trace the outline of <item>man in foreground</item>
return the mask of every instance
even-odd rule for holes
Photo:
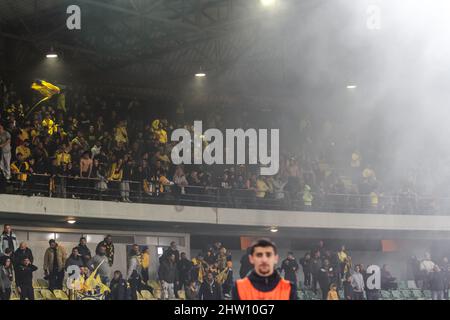
[[[254,268],[248,276],[242,279],[236,281],[235,285],[232,291],[232,296],[233,300],[297,300],[297,288],[295,284],[285,280],[276,272],[275,267],[279,258],[275,244],[269,240],[264,239],[260,239],[251,246],[249,256],[250,261]]]

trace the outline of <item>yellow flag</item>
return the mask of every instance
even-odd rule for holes
[[[34,82],[31,87],[32,89],[37,91],[42,95],[47,98],[49,98],[56,94],[60,94],[60,88],[50,83],[43,80],[39,80],[35,82]]]

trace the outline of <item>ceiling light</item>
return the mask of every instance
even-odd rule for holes
[[[195,74],[195,77],[206,77],[206,74],[203,72],[199,72]]]
[[[58,58],[58,54],[54,51],[53,47],[51,47],[49,52],[46,54],[46,58],[49,59],[54,59]]]
[[[74,219],[69,219],[68,218],[67,223],[71,224],[75,224],[76,222],[76,220]]]
[[[270,232],[274,233],[278,232],[278,228],[276,227],[271,227],[270,230]]]
[[[271,6],[275,4],[276,0],[260,0],[261,4],[266,7]]]
[[[355,85],[347,85],[347,89],[355,89],[358,87]]]

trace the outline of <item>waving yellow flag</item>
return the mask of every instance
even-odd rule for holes
[[[31,86],[31,90],[32,89],[39,92],[40,94],[44,96],[44,98],[37,103],[32,107],[28,113],[25,118],[27,118],[36,107],[43,102],[48,100],[56,94],[58,94],[61,92],[60,88],[50,83],[43,80],[38,80],[34,82],[33,82]]]

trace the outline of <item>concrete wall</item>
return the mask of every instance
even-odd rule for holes
[[[366,214],[358,214],[315,212],[296,212],[265,210],[248,210],[238,209],[194,207],[166,205],[134,204],[100,201],[92,201],[73,199],[65,199],[34,197],[28,197],[13,195],[0,195],[0,212],[32,214],[43,216],[55,216],[81,218],[94,218],[145,221],[173,222],[182,223],[197,223],[222,225],[269,227],[274,226],[292,228],[328,229],[389,230],[444,231],[450,231],[450,216],[408,215]]]

